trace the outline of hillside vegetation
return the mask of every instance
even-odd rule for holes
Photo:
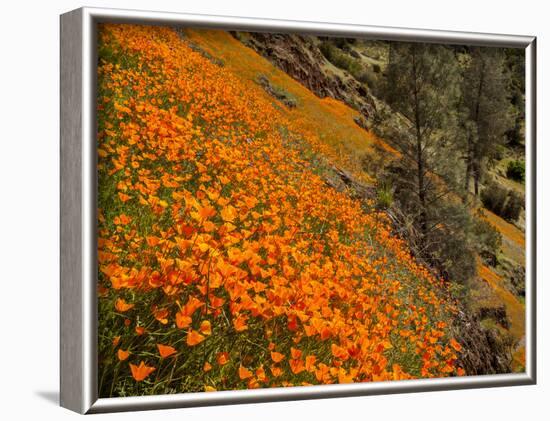
[[[401,154],[353,122],[358,112],[334,98],[320,98],[225,32],[176,30],[168,28],[126,25],[100,26],[98,81],[99,227],[99,385],[101,397],[333,383],[360,382],[460,375],[465,373],[458,361],[463,350],[452,324],[459,311],[447,285],[433,269],[411,255],[408,242],[396,234],[390,215],[359,190],[376,178],[364,169],[364,160],[371,156],[372,162]],[[290,107],[273,95],[274,87],[286,90],[296,102]],[[258,82],[260,74],[267,78],[271,89]]]
[[[451,49],[416,47],[373,41],[117,25],[101,27],[98,78],[99,202],[100,389],[102,397],[165,393],[500,373],[524,370],[525,290],[524,181],[522,99],[520,56],[510,50],[503,54],[459,47]],[[409,101],[407,74],[422,78],[426,95],[421,102]],[[428,122],[409,113],[421,104],[417,111],[433,116]],[[439,97],[430,93],[439,86],[448,88]],[[410,68],[411,60],[421,60],[424,68]],[[448,68],[437,72],[437,59]]]
[[[369,134],[376,133],[400,152],[405,159],[394,159],[386,154],[367,152],[363,158],[363,170],[373,176],[374,197],[392,219],[395,232],[406,240],[416,256],[438,271],[454,286],[465,316],[457,319],[463,345],[472,349],[461,355],[468,373],[506,372],[524,369],[523,341],[525,325],[525,259],[524,216],[525,196],[524,93],[525,89],[524,54],[521,49],[497,49],[460,46],[436,46],[355,39],[240,32],[233,35],[321,98],[337,98],[358,112],[353,121]],[[229,64],[239,69],[239,64],[226,55]],[[216,51],[225,41],[210,45]],[[471,325],[478,326],[477,332],[470,332]],[[294,90],[293,84],[286,84],[290,91]],[[499,282],[490,282],[488,274]],[[375,156],[384,156],[381,162]]]

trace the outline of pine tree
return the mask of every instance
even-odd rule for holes
[[[509,79],[509,75],[506,71],[503,51],[496,49],[475,47],[471,49],[470,59],[464,74],[462,89],[465,125],[468,129],[465,156],[466,168],[464,184],[467,192],[469,190],[472,177],[474,181],[474,194],[478,197],[481,178],[488,160],[494,156],[498,147],[505,139],[505,134],[510,127]]]
[[[437,189],[436,174],[438,153],[443,149],[455,127],[456,105],[459,94],[459,79],[458,66],[452,50],[444,47],[430,44],[408,43],[396,43],[392,49],[387,71],[387,99],[392,108],[406,117],[411,123],[407,131],[397,141],[401,151],[414,169],[414,174],[410,174],[413,180],[418,212],[417,223],[423,236],[427,235],[431,225],[437,221],[430,221],[430,207],[434,202],[433,198]]]

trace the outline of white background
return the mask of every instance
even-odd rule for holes
[[[544,1],[504,1],[456,0],[452,2],[411,0],[393,1],[338,0],[309,2],[294,0],[243,1],[239,0],[149,1],[43,1],[7,0],[2,5],[0,64],[0,285],[0,354],[0,414],[3,420],[23,419],[64,420],[77,416],[57,406],[58,383],[59,227],[59,14],[84,5],[166,11],[423,28],[536,35],[538,39],[539,65],[538,102],[539,129],[538,134],[538,200],[539,266],[538,270],[539,382],[537,386],[292,402],[105,415],[109,419],[182,419],[210,420],[249,419],[276,420],[294,419],[339,420],[350,419],[497,420],[541,419],[550,412],[550,366],[544,357],[549,355],[550,312],[543,308],[549,298],[545,282],[549,276],[548,249],[550,203],[544,191],[546,181],[550,182],[549,147],[545,140],[549,127],[545,115],[550,95],[546,77],[548,73],[550,27]]]

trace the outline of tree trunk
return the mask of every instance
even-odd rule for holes
[[[480,171],[481,173],[479,160],[476,159],[474,165],[474,193],[477,198],[479,195]]]
[[[482,62],[480,68],[479,81],[476,104],[475,115],[475,120],[478,136],[478,137],[473,149],[473,153],[470,159],[472,167],[473,165],[474,185],[474,194],[477,198],[479,194],[479,186],[481,167],[480,169],[482,156],[481,158],[480,144],[481,140],[479,138],[480,132],[479,128],[480,122],[480,114],[481,100],[484,87],[484,79],[485,73],[484,62]]]
[[[472,174],[472,138],[470,134],[467,139],[466,158],[466,164],[465,181],[465,185],[466,197],[469,193],[470,183],[471,176]]]
[[[426,195],[424,179],[424,166],[422,150],[422,139],[420,135],[419,130],[417,130],[417,151],[418,193],[419,200],[421,208],[420,217],[420,228],[424,237],[426,235],[427,227]]]
[[[420,106],[418,96],[419,91],[417,77],[418,75],[416,61],[416,45],[412,45],[412,52],[413,68],[412,66],[414,87],[413,86],[414,104],[414,111],[416,135],[416,152],[418,187],[418,193],[419,203],[421,208],[420,213],[420,219],[419,223],[423,241],[427,230],[427,224],[426,195],[424,179],[425,175],[424,157],[423,150],[423,143],[420,116]]]

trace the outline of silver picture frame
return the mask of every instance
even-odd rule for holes
[[[81,414],[123,411],[292,400],[357,396],[536,384],[536,84],[536,37],[477,33],[277,20],[96,8],[81,8],[61,15],[60,20],[61,59],[60,150],[60,209],[61,226],[60,275],[61,288],[60,305],[60,405]],[[162,25],[176,25],[230,30],[307,33],[331,36],[361,37],[374,39],[524,48],[526,53],[526,260],[526,369],[524,373],[366,383],[196,393],[116,398],[98,398],[97,373],[97,299],[96,292],[97,262],[96,214],[97,194],[96,151],[96,25],[102,22],[135,23]]]

